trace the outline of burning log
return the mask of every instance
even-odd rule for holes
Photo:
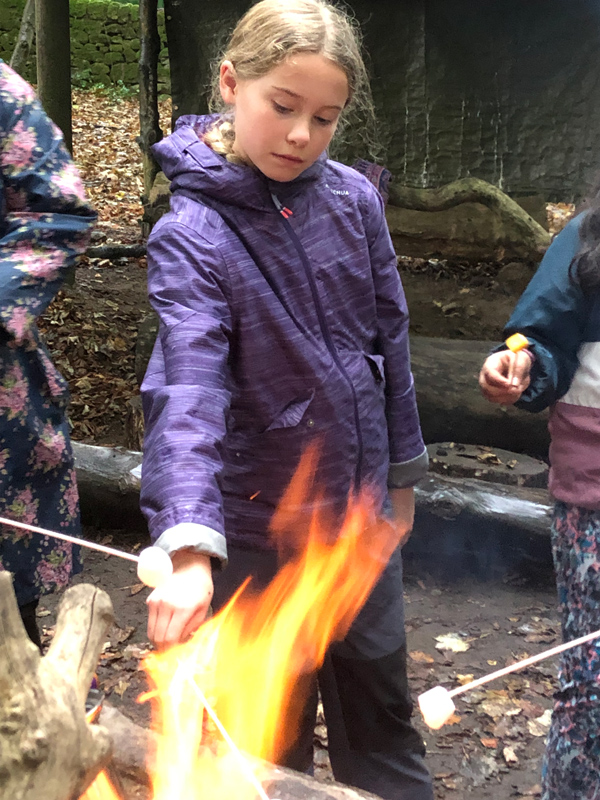
[[[114,755],[111,763],[122,776],[142,785],[150,785],[150,778],[147,764],[152,762],[158,736],[151,731],[137,725],[115,708],[105,703],[99,719],[100,724],[108,730],[113,744]],[[291,770],[270,765],[266,774],[261,770],[263,783],[269,796],[281,800],[365,800],[376,796],[338,783],[321,783],[314,778]]]
[[[65,593],[59,609],[55,637],[47,654],[43,657],[27,636],[21,620],[9,572],[0,573],[0,796],[14,800],[68,800],[80,796],[110,758],[111,742],[105,728],[86,723],[85,702],[106,633],[113,621],[112,605],[107,593],[85,584],[72,587]]]

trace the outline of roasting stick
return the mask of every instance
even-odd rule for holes
[[[452,698],[467,692],[496,679],[520,670],[572,648],[600,637],[600,629],[571,641],[562,644],[527,658],[451,690],[448,690],[441,686],[437,686],[420,695],[418,701],[424,720],[428,726],[434,729],[440,729],[454,713],[455,708]]]
[[[40,534],[98,551],[105,554],[119,557],[137,563],[138,567],[138,576],[143,583],[153,588],[164,582],[172,573],[172,562],[168,554],[159,547],[147,547],[139,555],[131,554],[119,549],[110,547],[84,539],[53,531],[0,516],[0,524]]]
[[[509,337],[505,342],[507,348],[516,355],[521,351],[527,349],[529,345],[528,339],[520,333],[515,333]],[[516,364],[516,359],[511,365],[508,377],[509,384],[511,384],[514,376],[514,371]]]
[[[6,525],[51,537],[99,551],[105,554],[117,556],[131,561],[138,562],[139,556],[127,553],[124,551],[65,534],[52,531],[32,525],[6,518],[0,516],[0,524]]]
[[[264,789],[239,749],[224,727],[199,686],[192,677],[191,682],[200,700],[211,719],[225,740],[236,760],[240,769],[246,778],[256,791],[261,800],[270,800]]]

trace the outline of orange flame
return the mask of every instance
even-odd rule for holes
[[[94,782],[90,785],[85,793],[81,796],[80,800],[122,800],[114,788],[107,774],[103,771],[95,778]]]
[[[267,800],[259,782],[265,768],[260,759],[274,763],[294,742],[304,698],[297,697],[309,683],[304,676],[320,667],[330,642],[344,637],[398,543],[398,534],[391,524],[376,518],[374,501],[366,494],[350,499],[338,536],[332,541],[330,522],[316,510],[302,523],[303,533],[298,537],[298,514],[312,494],[311,479],[315,471],[317,454],[314,448],[306,454],[274,518],[273,528],[281,549],[291,541],[297,549],[262,593],[252,593],[252,584],[245,584],[220,613],[205,622],[187,643],[149,656],[143,664],[153,686],[151,696],[158,742],[152,765],[153,800],[195,800],[209,794],[212,800],[255,800],[257,794]],[[323,508],[322,498],[317,497],[311,508]]]

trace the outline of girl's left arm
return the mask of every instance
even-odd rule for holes
[[[428,470],[428,458],[421,431],[417,407],[414,383],[411,370],[408,332],[409,316],[397,265],[397,259],[386,223],[382,200],[374,190],[364,197],[369,207],[363,212],[369,249],[376,300],[378,331],[376,346],[377,353],[383,356],[386,382],[386,411],[390,457],[390,469],[388,483],[390,489],[406,490],[403,495],[396,496],[398,513],[401,503],[407,508],[407,517],[412,521],[413,498],[411,489]]]
[[[18,343],[28,338],[36,318],[44,311],[55,295],[75,257],[85,250],[96,215],[86,201],[82,184],[75,166],[63,143],[62,134],[45,113],[31,86],[5,64],[0,63],[0,203],[4,194],[4,215],[0,215],[0,327]]]

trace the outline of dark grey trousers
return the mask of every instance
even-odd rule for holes
[[[433,800],[431,777],[424,763],[425,748],[422,739],[410,722],[413,707],[407,683],[402,587],[402,560],[399,548],[393,556],[344,640],[331,646],[318,675],[310,676],[309,699],[304,709],[299,735],[294,746],[281,760],[281,765],[305,772],[311,771],[313,756],[313,740],[318,698],[317,685],[321,695],[327,724],[330,760],[336,780],[376,794],[387,800]],[[249,574],[253,576],[252,585],[255,589],[263,588],[274,576],[278,568],[277,553],[229,546],[229,563],[227,568],[214,576],[215,588],[213,608],[219,610]]]

